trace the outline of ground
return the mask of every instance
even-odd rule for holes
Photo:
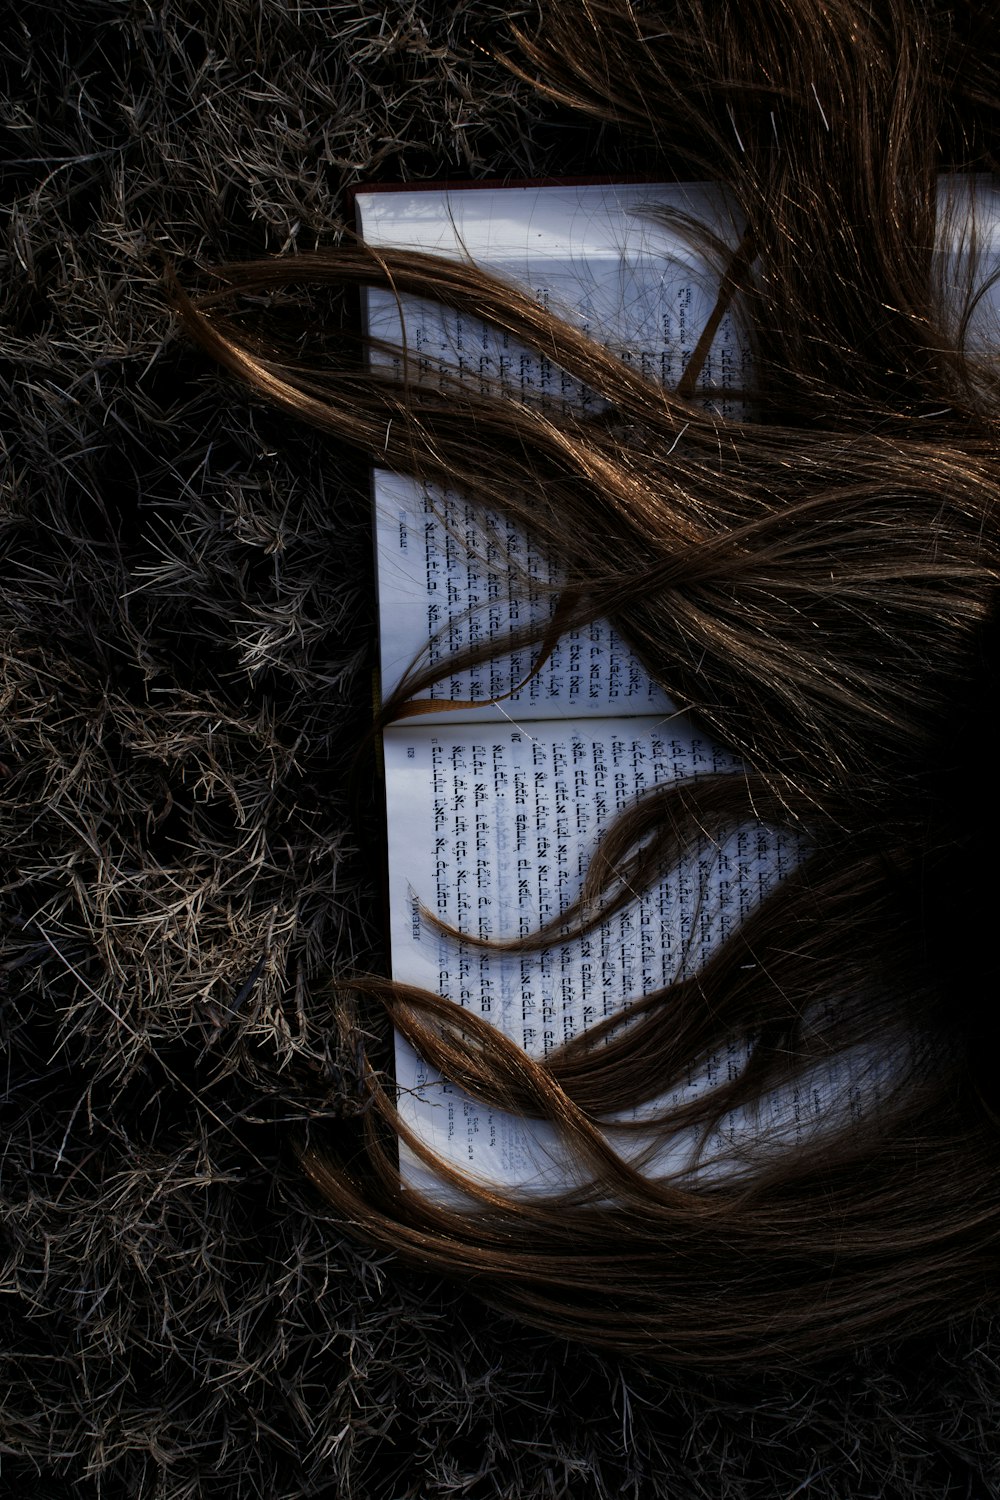
[[[1000,1495],[998,1342],[986,1323],[960,1326],[918,1347],[870,1349],[817,1370],[712,1380],[641,1372],[505,1323],[472,1296],[359,1248],[303,1180],[296,1153],[309,1132],[351,1138],[359,1107],[355,1056],[330,979],[380,964],[379,836],[372,762],[356,750],[370,715],[373,612],[365,466],[233,388],[179,333],[165,294],[165,267],[195,288],[221,260],[334,244],[350,211],[344,190],[358,181],[620,170],[649,164],[620,137],[541,104],[495,57],[509,42],[506,7],[482,0],[351,0],[321,5],[278,0],[6,0],[0,9],[2,224],[2,601],[0,605],[0,1017],[6,1061],[2,1172],[3,1254],[0,1492],[16,1496],[391,1500],[659,1497],[681,1500]]]

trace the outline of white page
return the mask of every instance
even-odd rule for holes
[[[358,196],[359,221],[369,243],[469,257],[530,289],[533,296],[666,386],[678,382],[716,301],[720,272],[690,241],[654,217],[664,203],[707,222],[721,239],[736,243],[727,197],[718,185],[667,184],[458,190],[427,189]],[[386,698],[429,641],[428,664],[447,657],[473,640],[502,639],[512,624],[548,619],[556,570],[495,514],[478,523],[459,499],[376,469],[374,477],[382,691]],[[498,658],[477,671],[456,674],[419,696],[485,702],[473,717],[520,720],[555,713],[582,715],[670,710],[670,703],[613,628],[602,621],[565,637],[539,674],[511,695],[529,675],[536,652]],[[593,393],[489,324],[419,299],[370,290],[365,314],[370,334],[397,346],[405,338],[411,373],[438,384],[459,374],[480,389],[496,387],[547,406],[597,409]],[[705,363],[702,383],[715,390],[711,402],[728,416],[743,411],[732,393],[743,386],[749,354],[732,310],[723,319]],[[375,351],[371,359],[401,368],[402,358]],[[507,561],[523,564],[538,584],[513,571]]]
[[[697,968],[797,860],[800,850],[792,837],[755,825],[735,831],[719,848],[708,843],[653,888],[587,936],[557,944],[544,952],[513,956],[459,942],[428,923],[420,907],[475,936],[498,939],[529,933],[576,898],[599,833],[644,789],[694,774],[737,770],[737,760],[678,715],[666,720],[609,719],[595,723],[534,723],[529,734],[509,727],[398,725],[386,734],[392,968],[395,979],[435,991],[480,1015],[538,1058],[640,995]],[[514,1187],[554,1187],[572,1172],[550,1127],[480,1106],[438,1076],[397,1036],[396,1061],[400,1116],[437,1154],[461,1170]],[[861,1089],[861,1059],[851,1081],[833,1073],[725,1119],[706,1152],[730,1157],[758,1137],[765,1121],[772,1132],[798,1134],[830,1107],[833,1090]],[[733,1077],[745,1066],[749,1044],[733,1040],[664,1097],[675,1104]],[[687,1170],[697,1144],[690,1134],[657,1160],[656,1171]],[[407,1181],[430,1189],[434,1181],[406,1148],[400,1156]],[[632,1135],[617,1144],[635,1154],[648,1143]]]
[[[627,262],[603,258],[557,263],[536,260],[480,262],[531,293],[541,305],[596,340],[649,379],[672,389],[678,384],[716,303],[720,274],[706,262],[668,260],[650,257]],[[500,392],[558,409],[573,407],[585,413],[598,413],[605,404],[589,389],[545,358],[487,322],[422,299],[405,297],[401,306],[390,293],[374,288],[367,293],[367,326],[372,336],[392,346],[405,346],[410,375],[443,387],[459,376],[482,394]],[[738,418],[746,412],[739,396],[748,377],[749,351],[733,310],[726,311],[703,362],[697,385],[707,407],[723,416]],[[375,349],[371,359],[402,371],[403,357]]]
[[[442,255],[463,254],[480,263],[529,256],[556,261],[579,249],[589,257],[622,258],[622,254],[661,253],[663,247],[678,244],[676,231],[657,222],[656,212],[664,206],[707,226],[722,239],[733,235],[732,199],[720,183],[659,182],[651,183],[537,184],[438,186],[410,186],[355,194],[358,224],[365,241],[388,248],[419,249]]]
[[[469,933],[495,938],[530,932],[574,898],[599,834],[636,795],[654,785],[699,774],[739,771],[736,759],[697,730],[683,715],[665,721],[625,719],[580,724],[536,723],[530,734],[481,726],[396,726],[386,734],[392,960],[394,978],[438,992],[487,1020],[538,1059],[605,1016],[623,1013],[629,999],[695,970],[797,862],[802,850],[794,837],[755,823],[735,830],[717,846],[707,841],[668,876],[591,933],[524,956],[459,943],[421,915],[421,907]],[[817,1064],[804,1075],[723,1116],[707,1142],[693,1129],[677,1133],[665,1144],[647,1132],[615,1130],[609,1117],[606,1131],[621,1154],[661,1177],[739,1171],[756,1151],[782,1149],[870,1112],[907,1062],[907,1045],[887,1039],[884,1049],[859,1048]],[[528,1192],[562,1189],[581,1175],[551,1126],[485,1107],[442,1078],[396,1034],[396,1071],[400,1116],[422,1142],[453,1167],[482,1181]],[[750,1056],[751,1042],[732,1037],[656,1099],[614,1118],[636,1122],[688,1102],[739,1076]],[[404,1181],[444,1200],[455,1197],[407,1146],[400,1147]]]
[[[408,191],[357,195],[358,219],[367,242],[383,248],[414,249],[472,261],[526,290],[538,301],[668,388],[677,385],[716,302],[724,258],[705,248],[687,228],[671,227],[662,216],[667,209],[694,219],[732,251],[740,241],[728,195],[720,185],[664,183]],[[549,405],[570,404],[585,411],[600,409],[594,394],[487,322],[424,300],[373,289],[367,293],[366,322],[372,336],[395,346],[405,342],[413,371],[423,380],[462,377],[480,389],[500,389]],[[739,396],[748,374],[749,346],[736,309],[728,309],[721,321],[697,382],[709,405],[727,417],[744,414]],[[372,360],[400,365],[399,359],[375,350]]]
[[[938,252],[937,258],[946,305],[963,313],[970,295],[976,300],[965,334],[966,346],[971,354],[989,353],[994,360],[1000,344],[1000,284],[989,282],[1000,273],[1000,185],[992,176],[977,175],[943,177],[939,184]],[[957,336],[959,329],[957,316],[953,333]]]

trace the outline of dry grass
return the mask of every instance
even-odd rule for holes
[[[378,963],[378,837],[369,767],[350,785],[354,749],[365,723],[372,641],[370,541],[363,469],[229,388],[176,336],[161,293],[164,256],[186,276],[222,258],[333,242],[353,181],[620,167],[621,144],[545,110],[488,57],[507,8],[480,0],[343,0],[323,6],[284,0],[13,0],[4,8],[2,361],[3,439],[0,767],[0,1014],[7,1067],[2,1165],[4,1272],[0,1490],[32,1496],[454,1498],[673,1497],[981,1496],[998,1493],[996,1342],[975,1328],[917,1352],[872,1352],[820,1375],[743,1387],[661,1383],[502,1324],[471,1300],[355,1248],[299,1179],[293,1142],[309,1129],[350,1131],[358,1106],[354,1053],[325,988],[330,974]]]

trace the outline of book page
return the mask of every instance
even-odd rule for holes
[[[469,257],[525,287],[537,301],[582,329],[657,382],[676,386],[714,306],[722,270],[691,239],[656,216],[665,204],[705,221],[719,237],[735,244],[736,237],[723,189],[712,185],[667,184],[397,192],[358,196],[359,220],[370,243]],[[503,640],[513,626],[547,621],[554,607],[558,569],[504,521],[502,483],[498,485],[497,511],[479,519],[460,499],[377,470],[374,476],[382,693],[387,698],[427,642],[421,665],[433,665],[472,643]],[[372,349],[371,360],[402,370],[404,343],[410,376],[443,384],[459,376],[480,391],[499,391],[555,409],[599,410],[595,393],[487,322],[426,301],[372,289],[367,295],[366,328],[400,352]],[[502,654],[474,672],[456,673],[420,696],[485,703],[472,716],[491,719],[669,710],[670,703],[620,637],[605,621],[566,636],[538,675],[530,676],[537,651]],[[703,367],[702,384],[721,414],[737,415],[750,354],[732,308],[723,319]]]
[[[678,385],[715,305],[721,274],[706,262],[595,258],[577,263],[493,262],[488,267],[529,292],[540,305],[590,336],[650,380],[672,389]],[[402,372],[404,343],[409,377],[446,386],[458,376],[482,394],[503,394],[558,410],[572,408],[585,414],[597,414],[607,406],[589,387],[564,372],[545,355],[518,343],[512,335],[483,320],[420,298],[405,297],[401,304],[388,292],[372,288],[367,295],[367,326],[371,336],[401,350],[372,349],[371,360]],[[749,350],[733,307],[724,316],[702,364],[696,387],[704,407],[736,420],[747,414],[742,392],[748,379]]]
[[[529,733],[507,726],[396,726],[386,734],[392,966],[394,978],[438,992],[489,1021],[538,1059],[605,1017],[625,1012],[629,1000],[694,971],[800,858],[796,839],[758,824],[735,829],[718,845],[706,840],[680,866],[586,936],[566,939],[543,951],[512,955],[458,940],[436,928],[424,911],[477,938],[498,940],[528,935],[575,900],[599,835],[636,796],[656,785],[705,773],[740,772],[735,758],[679,715],[663,720],[610,719],[597,723],[534,723]],[[566,1185],[574,1170],[551,1127],[481,1106],[431,1071],[401,1037],[396,1038],[398,1104],[402,1118],[433,1150],[457,1168],[483,1179],[527,1190]],[[656,1173],[687,1173],[703,1158],[737,1162],[741,1151],[767,1134],[786,1142],[823,1125],[835,1107],[859,1112],[868,1107],[881,1075],[878,1059],[839,1059],[817,1075],[725,1118],[710,1142],[678,1137],[649,1164]],[[747,1063],[751,1041],[734,1039],[694,1072],[674,1082],[654,1108],[680,1103],[737,1075]],[[435,1180],[406,1146],[400,1157],[407,1182],[436,1192]],[[636,1157],[650,1149],[643,1132],[617,1133],[619,1149]]]
[[[567,182],[538,182],[410,185],[358,192],[354,198],[359,229],[367,242],[388,248],[417,249],[444,256],[462,255],[483,264],[531,259],[552,261],[584,255],[617,259],[630,255],[670,253],[697,259],[690,237],[665,220],[664,210],[678,218],[707,226],[713,235],[727,241],[734,234],[734,199],[720,182]]]
[[[722,185],[664,183],[410,191],[357,195],[358,218],[366,241],[379,247],[421,250],[475,263],[528,292],[539,304],[583,331],[651,379],[671,389],[679,382],[716,303],[724,267],[740,240],[729,197]],[[549,406],[597,412],[603,406],[592,391],[484,320],[425,300],[371,288],[366,299],[366,327],[373,338],[406,350],[411,377],[441,381],[459,376],[483,392],[499,391]],[[724,416],[742,417],[750,357],[749,342],[735,305],[723,315],[696,383],[706,405]],[[402,369],[402,354],[375,348],[371,359]],[[702,225],[708,240],[690,226]]]
[[[416,481],[378,470],[375,481],[382,698],[394,691],[410,665],[434,666],[467,647],[495,641],[498,654],[472,669],[450,673],[419,696],[432,699],[482,702],[482,708],[460,710],[460,719],[500,723],[569,715],[591,717],[607,714],[670,713],[674,707],[615,629],[603,620],[564,633],[536,674],[532,669],[542,654],[538,645],[508,652],[502,648],[511,631],[530,623],[541,628],[550,620],[557,599],[558,569],[553,559],[541,555],[499,511],[481,516],[460,496],[435,491],[430,495]],[[443,722],[454,714],[429,715],[425,722]]]
[[[948,330],[971,354],[987,356],[993,364],[1000,341],[1000,283],[996,279],[1000,274],[1000,182],[985,174],[943,176],[938,185],[938,247],[935,259],[946,311],[952,314],[953,327]],[[962,326],[959,319],[970,308],[967,326]]]

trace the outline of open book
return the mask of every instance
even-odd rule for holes
[[[393,978],[433,990],[484,1017],[538,1058],[607,1015],[626,1012],[629,1000],[693,971],[802,856],[794,838],[757,824],[737,829],[720,845],[708,844],[592,933],[537,952],[516,955],[458,941],[427,920],[426,912],[479,940],[527,935],[573,902],[600,834],[640,793],[661,782],[740,768],[736,758],[677,711],[612,627],[604,621],[564,635],[534,676],[532,650],[504,654],[499,645],[514,626],[551,617],[559,570],[504,518],[501,474],[495,514],[479,515],[457,494],[426,490],[414,481],[376,470],[374,488],[383,696],[392,691],[412,664],[443,661],[472,641],[498,641],[498,656],[476,668],[446,676],[428,696],[478,702],[479,708],[427,713],[384,732],[391,956]],[[741,234],[723,189],[706,184],[616,185],[397,190],[357,195],[359,226],[368,243],[467,257],[516,282],[656,379],[675,386],[715,305],[722,269],[662,213],[664,207],[708,225],[717,243],[737,246]],[[440,1078],[397,1036],[398,1105],[404,1123],[441,1158],[470,1175],[525,1192],[572,1182],[574,1170],[551,1126],[486,1109]],[[847,1056],[721,1121],[713,1139],[679,1138],[653,1148],[640,1131],[607,1128],[619,1149],[660,1175],[723,1169],[761,1136],[790,1143],[836,1119],[869,1111],[894,1066],[891,1057]],[[386,345],[404,345],[423,379],[490,380],[532,400],[588,406],[595,396],[488,326],[421,300],[374,290],[367,294],[367,331]],[[701,368],[698,397],[725,415],[741,416],[750,354],[736,308],[722,317]],[[673,1085],[656,1108],[713,1088],[744,1068],[752,1040],[737,1039]],[[406,1145],[400,1149],[404,1181],[431,1191],[442,1189]],[[379,348],[373,360],[402,358]]]

